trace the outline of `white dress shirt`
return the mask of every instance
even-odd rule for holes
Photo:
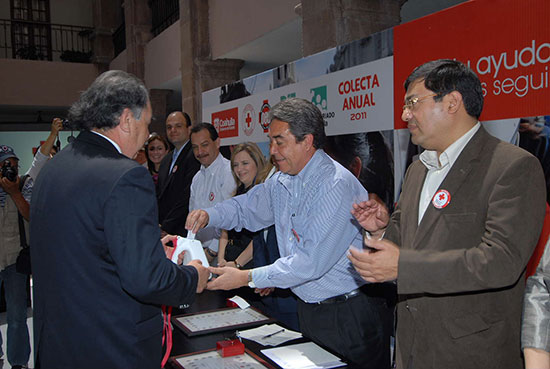
[[[235,191],[236,185],[231,169],[231,162],[219,154],[209,167],[201,166],[200,170],[194,176],[191,184],[190,193],[189,210],[202,209],[209,208],[220,202],[232,197]],[[212,251],[217,252],[219,245],[219,238],[221,233],[220,229],[206,228],[201,230],[197,233],[196,238],[201,241],[204,248],[208,247]]]
[[[418,219],[418,223],[420,223],[424,214],[437,190],[450,170],[460,154],[466,145],[478,130],[480,126],[479,122],[452,144],[438,157],[436,151],[430,150],[425,150],[419,157],[420,161],[426,166],[428,170],[423,186],[420,197]]]

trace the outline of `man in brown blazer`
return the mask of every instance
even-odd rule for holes
[[[353,213],[369,234],[364,243],[370,250],[350,249],[350,257],[357,271],[369,282],[396,281],[398,292],[397,323],[397,367],[406,369],[455,368],[521,368],[520,329],[525,267],[539,236],[545,211],[545,183],[541,167],[537,159],[521,149],[490,136],[477,121],[483,106],[483,95],[480,82],[474,72],[460,62],[449,60],[436,60],[416,68],[405,83],[406,92],[402,118],[408,123],[412,142],[425,148],[419,160],[411,164],[405,176],[402,193],[396,209],[389,221],[374,203],[366,202],[354,205]]]

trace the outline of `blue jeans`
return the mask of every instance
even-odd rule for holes
[[[7,267],[0,272],[0,283],[4,284],[7,312],[7,355],[8,361],[12,366],[17,365],[27,365],[30,355],[30,348],[29,335],[27,325],[27,280],[28,276],[17,272],[15,264]],[[1,352],[2,338],[0,333],[0,350]]]

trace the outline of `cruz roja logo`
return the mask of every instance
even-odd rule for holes
[[[334,118],[335,114],[334,111],[328,111],[327,88],[326,84],[323,86],[316,87],[310,89],[311,101],[316,106],[321,110],[323,118],[325,121],[325,126],[329,125],[327,119]]]
[[[247,104],[242,111],[241,117],[241,121],[244,122],[243,126],[245,135],[250,136],[251,136],[254,130],[254,126],[253,117],[255,116],[255,112],[253,107],[251,104]]]

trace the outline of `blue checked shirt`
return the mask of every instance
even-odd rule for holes
[[[353,245],[358,248],[362,248],[361,228],[350,213],[353,203],[368,200],[368,194],[361,184],[349,171],[333,160],[322,150],[317,150],[311,159],[298,175],[293,176],[279,172],[275,174],[263,184],[257,185],[244,195],[234,197],[206,210],[210,216],[209,225],[225,229],[246,229],[256,231],[275,224],[279,249],[281,257],[270,265],[253,269],[252,274],[254,284],[259,288],[269,287],[290,288],[302,300],[309,303],[316,302],[352,291],[365,283],[346,256],[349,246]]]

